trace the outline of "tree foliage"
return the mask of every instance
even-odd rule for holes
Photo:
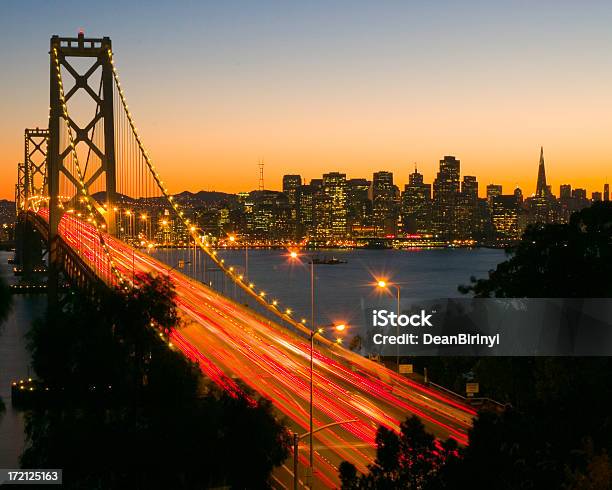
[[[420,437],[411,439],[410,446],[400,444],[407,429],[404,422],[400,436],[381,428],[377,439],[378,457],[367,475],[358,475],[345,465],[340,468],[343,488],[414,488],[429,490],[472,488],[477,489],[537,489],[600,490],[612,488],[612,467],[609,456],[612,452],[612,384],[608,381],[612,368],[612,358],[486,357],[476,358],[427,360],[431,375],[449,385],[464,382],[463,374],[468,373],[479,381],[482,390],[490,396],[512,405],[501,413],[481,412],[468,433],[469,444],[441,461],[430,462],[430,448],[420,432],[413,427],[409,430]],[[484,279],[472,281],[472,285],[459,287],[461,291],[481,297],[610,297],[612,293],[612,203],[603,202],[573,214],[568,224],[531,226],[526,231],[520,243],[501,264]],[[404,461],[414,459],[414,453],[422,455],[418,465],[408,466],[413,472],[401,477]],[[408,447],[415,448],[412,457]]]
[[[30,411],[26,421],[27,447],[20,461],[25,468],[37,467],[64,468],[66,488],[173,488],[177,489],[206,488],[225,485],[236,488],[266,488],[273,468],[283,462],[287,455],[288,433],[274,414],[268,400],[259,400],[255,405],[243,398],[235,398],[204,383],[197,365],[186,360],[183,355],[169,348],[158,334],[178,323],[172,286],[166,278],[147,276],[142,278],[144,286],[128,295],[112,294],[94,303],[74,292],[61,310],[49,311],[47,318],[36,322],[30,335],[29,343],[37,376],[50,388],[51,397],[45,405]]]
[[[4,279],[0,277],[0,335],[2,334],[3,324],[7,319],[11,310],[12,306],[12,298],[10,290],[8,285]],[[5,410],[5,406],[3,401],[0,396],[0,418]]]
[[[489,274],[488,278],[476,280],[472,277],[472,285],[459,287],[460,291],[473,294],[477,297],[541,297],[545,298],[596,297],[612,297],[612,213],[612,202],[596,202],[592,206],[572,214],[569,224],[560,224],[532,225],[527,228],[518,246],[510,252],[510,257]]]
[[[347,490],[368,489],[421,489],[434,480],[438,472],[451,460],[456,459],[457,449],[456,441],[450,439],[441,443],[436,443],[435,438],[425,430],[424,425],[418,417],[414,416],[408,418],[401,424],[399,433],[384,427],[379,427],[376,437],[376,445],[377,449],[375,462],[369,467],[369,473],[365,475],[358,475],[354,466],[344,461],[339,468],[342,488]]]

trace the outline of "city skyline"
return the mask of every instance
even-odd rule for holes
[[[120,238],[141,247],[182,246],[190,241],[189,230],[223,247],[245,246],[318,247],[324,246],[385,248],[390,247],[471,247],[477,244],[495,247],[505,247],[517,243],[529,224],[568,223],[572,214],[600,201],[610,202],[609,184],[589,196],[586,190],[568,183],[560,186],[558,197],[548,184],[544,151],[541,147],[537,171],[536,193],[527,197],[519,187],[509,191],[498,184],[481,185],[476,176],[467,175],[461,171],[461,160],[448,154],[439,161],[439,169],[433,181],[427,181],[415,166],[403,190],[396,184],[392,173],[385,171],[374,172],[371,179],[362,177],[350,178],[344,173],[332,171],[324,173],[318,178],[304,180],[300,174],[284,174],[281,191],[265,188],[262,181],[256,190],[234,194],[201,191],[195,194],[179,193],[174,195],[175,201],[183,206],[188,225],[172,217],[166,200],[153,196],[137,199],[122,195],[115,203],[115,227]],[[487,197],[479,197],[479,189],[483,189]],[[68,213],[78,213],[80,209],[70,209]]]
[[[312,180],[320,179],[324,174],[333,173],[345,174],[347,180],[367,178],[371,181],[373,175],[379,172],[387,172],[392,174],[394,179],[394,185],[402,189],[409,184],[411,174],[416,171],[423,176],[424,181],[432,182],[438,170],[434,166],[429,176],[418,162],[414,162],[404,171],[399,174],[385,167],[366,169],[366,174],[349,171],[343,171],[331,166],[317,175],[310,175],[298,169],[290,169],[296,171],[285,170],[275,177],[273,183],[269,185],[269,181],[264,172],[264,189],[274,191],[281,191],[283,186],[283,178],[288,175],[300,175],[303,184],[308,184]],[[510,194],[518,188],[522,191],[526,198],[536,196],[538,192],[538,179],[541,154],[537,161],[533,166],[534,178],[525,180],[526,188],[517,184],[509,186],[502,183],[512,180],[499,177],[490,182],[481,180],[479,177],[462,168],[462,175],[475,177],[478,182],[478,197],[487,198],[487,186],[492,185],[502,187],[505,194]],[[562,188],[569,185],[573,189],[584,189],[589,197],[594,193],[603,193],[610,184],[608,180],[593,178],[593,187],[582,187],[575,182],[581,182],[580,178],[570,178],[566,180],[553,179],[547,178],[548,186],[553,194],[557,196],[561,194]],[[213,187],[209,188],[201,188],[193,187],[183,189],[176,193],[188,192],[195,193],[202,191],[207,192],[218,192],[230,194],[238,194],[257,190],[259,186],[258,174],[253,179],[252,187],[235,190],[227,190]],[[451,152],[443,155],[456,157],[463,162],[461,158]],[[434,165],[438,166],[441,155]],[[533,192],[524,192],[532,187]],[[255,165],[259,171],[259,161]],[[541,146],[539,152],[545,150]],[[556,183],[550,185],[551,180]]]
[[[74,35],[80,27],[90,36],[110,35],[138,126],[161,173],[173,191],[204,189],[238,193],[258,187],[258,160],[264,159],[267,186],[279,188],[283,173],[299,173],[311,179],[330,168],[358,177],[382,169],[393,172],[400,187],[407,183],[414,161],[429,181],[435,173],[439,155],[457,154],[469,175],[477,175],[481,183],[499,183],[509,190],[518,184],[528,196],[535,192],[533,175],[540,146],[546,147],[550,183],[554,189],[568,182],[590,191],[601,189],[607,177],[612,105],[605,82],[612,74],[607,52],[612,39],[607,27],[612,17],[612,5],[592,1],[587,7],[563,3],[530,5],[480,5],[477,1],[456,6],[448,2],[438,5],[388,4],[374,8],[365,3],[302,6],[240,3],[229,5],[155,2],[156,16],[143,18],[135,4],[119,5],[101,14],[79,3],[61,14],[44,2],[30,1],[31,10],[15,3],[3,6],[0,26],[8,38],[21,40],[1,54],[5,73],[0,85],[11,96],[3,101],[4,113],[12,115],[0,121],[0,197],[12,199],[16,162],[22,159],[22,136],[24,127],[46,127],[48,96],[48,40],[51,34]]]

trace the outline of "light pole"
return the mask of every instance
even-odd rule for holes
[[[147,224],[148,217],[147,215],[143,213],[141,216],[141,220],[143,221],[144,229],[144,236],[148,242],[149,239],[150,241],[149,235],[149,231],[148,222]]]
[[[397,308],[397,313],[398,319],[401,312],[400,293],[401,291],[399,285],[393,283],[389,283],[384,280],[378,280],[377,287],[385,290],[389,287],[396,288]],[[396,362],[398,373],[399,371],[399,344],[396,344]],[[396,334],[399,338],[399,323],[396,319]]]
[[[249,273],[249,266],[248,247],[248,243],[245,242],[244,244],[245,250],[245,277],[248,281]]]
[[[189,262],[191,266],[192,277],[196,279],[197,281],[197,270],[196,247],[196,237],[195,233],[198,229],[193,225],[190,227],[191,237],[193,240],[193,251],[191,260]],[[188,244],[188,249],[190,246],[190,244]]]
[[[314,339],[316,335],[324,332],[326,328],[316,328],[315,319],[315,287],[314,260],[309,256],[310,272],[311,317],[310,344],[310,393],[309,416],[309,431],[307,434],[309,437],[309,472],[308,479],[311,489],[314,476],[314,459],[313,432],[317,432],[314,429],[313,414],[314,384],[313,380],[314,364]],[[299,254],[295,251],[290,251],[290,258],[294,260],[299,260]],[[346,324],[340,324],[333,327],[338,331],[342,331],[346,329]]]
[[[132,221],[132,212],[129,210],[125,210],[125,214],[128,218],[128,222],[127,226],[128,230],[127,234],[130,239],[131,240],[134,234],[133,226]]]
[[[357,422],[359,419],[348,419],[327,424],[320,427],[313,431],[310,431],[301,435],[297,433],[293,433],[293,462],[294,484],[293,486],[294,490],[298,490],[298,485],[299,481],[298,474],[298,466],[299,462],[298,459],[299,441],[305,437],[310,435],[311,436],[313,432],[317,432],[334,426],[341,425],[346,423],[350,423]]]
[[[249,277],[248,270],[249,266],[248,247],[248,243],[244,240],[243,243],[245,251],[245,258],[244,263],[245,261],[244,270],[244,275],[245,281],[248,281],[248,275]],[[229,240],[232,245],[232,246],[237,242],[237,238],[236,235],[232,234],[230,235],[229,236]]]
[[[323,333],[326,329],[322,327],[310,331],[310,396],[309,419],[309,476],[308,474],[309,487],[312,489],[314,478],[314,456],[313,433],[318,431],[314,429],[313,412],[314,385],[313,383],[314,361],[314,339],[317,334]],[[340,324],[333,327],[338,331],[343,331],[347,328],[345,324]],[[314,269],[311,260],[311,271]]]

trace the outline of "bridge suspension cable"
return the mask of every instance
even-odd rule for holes
[[[121,85],[112,50],[108,48],[108,55],[120,103],[127,121],[127,126],[136,143],[138,156],[133,154],[134,149],[124,134],[125,124],[119,123],[121,135],[119,139],[122,145],[127,145],[129,158],[145,164],[148,175],[152,177],[156,188],[160,190],[163,197],[188,231],[194,242],[214,263],[219,269],[243,290],[267,310],[304,333],[310,333],[305,320],[297,321],[291,315],[291,308],[282,309],[276,300],[268,301],[268,297],[265,291],[258,291],[252,282],[246,282],[243,277],[237,274],[233,267],[229,267],[224,260],[218,257],[216,251],[211,249],[205,241],[199,236],[197,228],[185,214],[180,205],[169,192],[163,180],[153,164],[150,156],[145,148],[128,105],[124,91]],[[142,169],[136,168],[136,172],[140,178],[146,180],[146,176],[142,176]],[[143,189],[149,193],[153,192],[148,183]],[[129,177],[134,170],[130,169],[128,173]]]

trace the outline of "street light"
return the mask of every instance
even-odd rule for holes
[[[315,285],[314,262],[311,257],[308,263],[310,263],[311,309],[311,324],[310,339],[311,343],[310,358],[310,399],[309,422],[309,442],[310,446],[309,461],[311,477],[314,473],[313,440],[312,434],[313,430],[313,366],[314,368],[313,360],[314,338],[318,332],[315,326],[315,297],[314,295]],[[290,251],[290,258],[293,260],[299,260],[299,254],[295,251]]]
[[[198,258],[196,252],[196,248],[197,234],[196,236],[197,226],[191,225],[189,229],[191,233],[191,237],[193,240],[193,251],[191,259],[188,263],[190,263],[191,267],[192,276],[197,280],[197,266]],[[189,249],[189,242],[188,247]]]
[[[249,273],[248,269],[249,269],[248,247],[248,243],[245,241],[242,243],[244,244],[245,254],[244,276],[247,280],[248,279]],[[229,240],[232,244],[233,246],[238,240],[238,239],[236,235],[232,234],[233,235],[229,235]]]
[[[400,298],[400,289],[399,285],[393,283],[389,283],[384,280],[377,280],[377,286],[378,288],[386,290],[390,287],[396,289],[397,307],[397,311],[398,319],[401,313]],[[396,346],[396,362],[398,373],[399,371],[399,343]],[[399,338],[399,322],[396,321],[396,334]]]
[[[327,424],[320,427],[313,431],[312,430],[308,432],[301,435],[297,433],[293,433],[293,462],[294,484],[293,486],[294,490],[298,490],[298,459],[299,441],[305,437],[310,435],[311,436],[313,432],[317,432],[325,429],[344,424],[358,422],[358,419],[353,419],[343,420]]]
[[[310,396],[309,419],[309,470],[310,474],[308,479],[309,483],[309,488],[312,488],[312,483],[314,480],[314,457],[313,434],[315,431],[313,425],[313,409],[314,387],[313,381],[314,363],[314,359],[313,355],[314,351],[314,338],[318,335],[331,328],[329,327],[321,327],[310,330]],[[343,331],[347,328],[345,324],[340,324],[338,325],[332,325],[333,328],[338,331]]]

